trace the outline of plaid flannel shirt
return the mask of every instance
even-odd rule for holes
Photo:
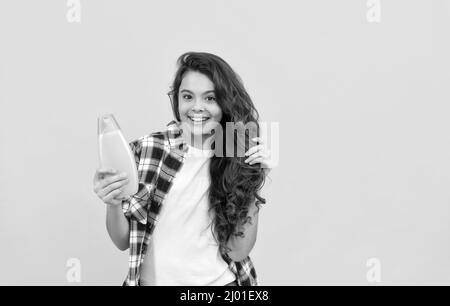
[[[159,213],[165,197],[169,191],[174,177],[181,168],[187,151],[186,143],[181,136],[181,129],[178,123],[173,120],[167,124],[167,130],[163,132],[157,132],[139,138],[129,143],[131,149],[134,154],[136,164],[138,169],[139,185],[137,193],[122,202],[122,209],[129,222],[130,227],[129,242],[129,267],[128,274],[122,285],[127,286],[140,286],[140,267],[142,263],[154,229],[157,223]],[[256,271],[249,256],[238,262],[233,261],[226,253],[221,253],[222,257],[229,266],[230,270],[236,275],[238,286],[258,286]]]

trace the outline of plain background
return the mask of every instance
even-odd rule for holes
[[[5,1],[0,2],[0,204],[0,284],[72,285],[66,279],[70,257],[81,260],[81,285],[121,285],[127,273],[128,256],[114,247],[108,236],[105,225],[105,205],[94,195],[92,181],[97,165],[97,116],[106,113],[114,113],[128,141],[163,128],[172,118],[167,92],[175,71],[175,60],[185,51],[204,51],[217,54],[227,61],[242,78],[264,121],[280,123],[280,162],[272,172],[263,191],[268,203],[260,211],[258,240],[251,254],[261,285],[374,285],[366,279],[369,258],[378,258],[381,267],[381,285],[450,284],[450,138],[449,101],[450,62],[449,57],[450,1],[381,0],[381,23],[368,23],[366,1],[349,0],[271,1],[251,0],[129,1],[81,0],[81,23],[68,23],[66,1]]]

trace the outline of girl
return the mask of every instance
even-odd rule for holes
[[[239,141],[225,133],[215,133],[219,126],[224,132],[228,123],[254,124],[258,133],[258,113],[239,77],[223,59],[210,53],[188,52],[180,56],[177,62],[178,68],[169,94],[175,119],[169,123],[166,131],[149,134],[131,142],[130,146],[134,154],[139,176],[139,188],[136,194],[128,198],[120,198],[121,187],[127,183],[126,177],[116,173],[114,169],[97,169],[94,179],[94,191],[107,206],[106,226],[111,239],[120,250],[130,249],[129,270],[123,285],[225,285],[249,286],[258,285],[256,273],[249,254],[256,241],[259,205],[266,202],[258,193],[264,184],[267,171],[271,168],[268,152],[258,136],[252,139],[256,145],[250,147],[245,140],[246,156],[230,156],[220,151],[231,144],[239,146]],[[211,137],[213,129],[215,137]]]

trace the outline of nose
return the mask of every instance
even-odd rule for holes
[[[195,111],[199,112],[204,111],[204,107],[202,102],[201,99],[202,98],[196,98],[194,104],[192,108],[193,111]]]

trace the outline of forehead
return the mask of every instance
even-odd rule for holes
[[[209,78],[205,75],[199,72],[193,71],[189,71],[184,74],[180,87],[180,90],[187,89],[195,93],[201,93],[208,90],[214,90],[214,85]]]

